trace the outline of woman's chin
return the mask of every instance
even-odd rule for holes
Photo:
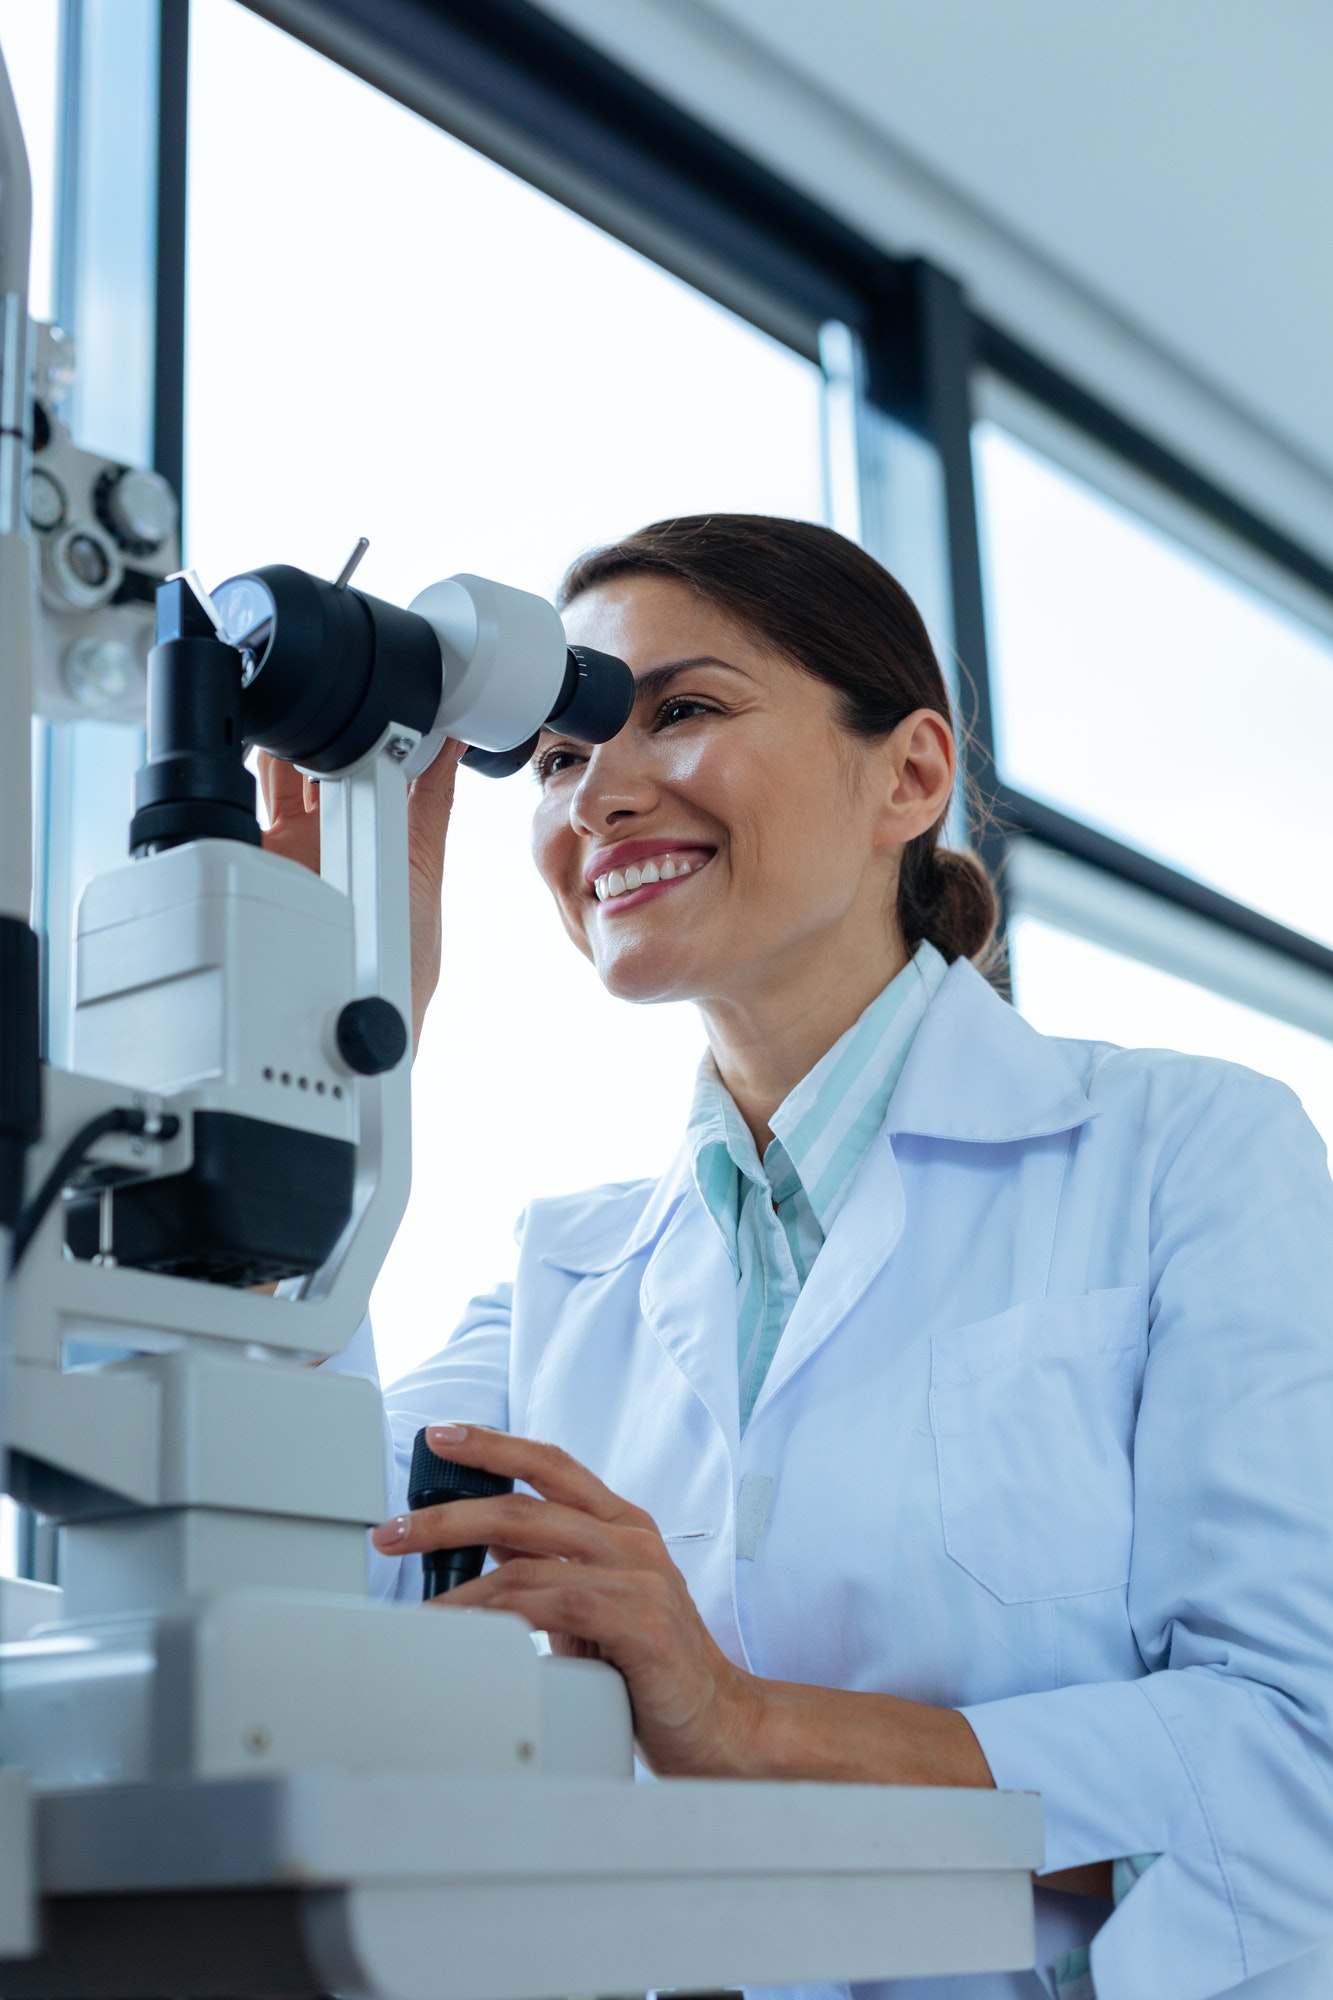
[[[689,1000],[700,990],[697,965],[678,954],[639,948],[604,954],[594,952],[594,963],[599,977],[606,990],[615,997],[637,1005]]]

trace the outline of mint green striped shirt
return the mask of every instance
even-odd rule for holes
[[[749,1420],[783,1331],[821,1247],[874,1138],[881,1127],[920,1022],[946,974],[947,964],[936,948],[924,941],[909,963],[789,1094],[771,1118],[773,1137],[761,1161],[751,1135],[709,1055],[701,1064],[687,1134],[695,1182],[736,1270],[738,1288],[738,1356],[742,1429]]]

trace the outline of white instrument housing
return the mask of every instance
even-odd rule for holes
[[[407,607],[431,626],[439,643],[443,669],[441,698],[434,724],[404,765],[409,778],[424,770],[450,735],[485,750],[504,751],[521,744],[541,727],[559,695],[566,667],[567,643],[560,616],[545,598],[466,573],[429,585]]]

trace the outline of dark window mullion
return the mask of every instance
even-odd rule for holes
[[[1333,979],[1333,948],[1283,924],[1094,827],[1020,791],[1001,785],[996,793],[996,809],[1009,840],[1026,835],[1063,854],[1099,869],[1108,875]]]
[[[187,196],[189,0],[159,0],[159,34],[157,200],[155,280],[155,337],[153,401],[153,463],[179,495],[183,491],[184,438]]]

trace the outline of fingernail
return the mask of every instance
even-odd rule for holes
[[[373,1530],[372,1539],[379,1547],[387,1549],[406,1538],[410,1526],[408,1516],[402,1515],[391,1519]]]
[[[439,1445],[456,1444],[465,1441],[468,1435],[468,1427],[457,1423],[448,1423],[430,1427],[428,1431],[428,1441],[433,1448]]]

